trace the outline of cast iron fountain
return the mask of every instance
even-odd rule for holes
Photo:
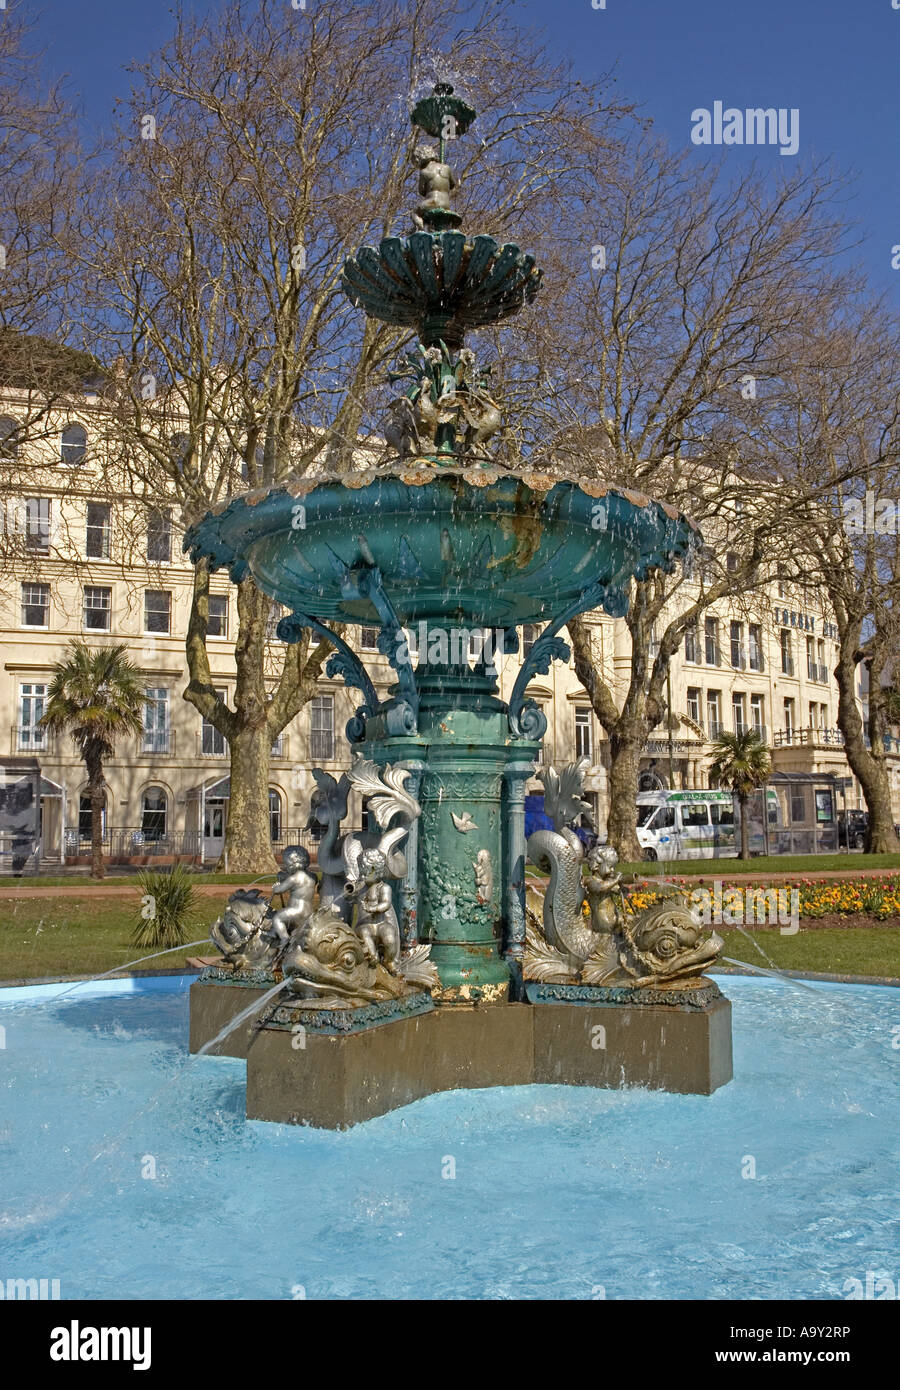
[[[312,815],[326,833],[317,886],[302,851],[290,853],[276,888],[288,905],[278,912],[258,894],[238,892],[212,934],[224,958],[193,990],[192,1047],[199,1048],[247,1001],[246,988],[268,990],[283,977],[286,995],[263,1013],[248,1052],[248,1115],[316,1124],[343,1125],[446,1087],[549,1080],[605,1085],[640,1079],[677,1090],[711,1090],[730,1077],[730,1007],[701,972],[716,950],[677,903],[637,928],[629,924],[609,855],[582,887],[581,842],[570,827],[588,810],[580,795],[583,765],[564,769],[555,784],[555,833],[528,850],[552,880],[544,902],[526,903],[524,799],[547,719],[527,693],[530,679],[570,653],[560,633],[570,618],[592,609],[623,616],[631,578],[671,569],[699,539],[692,522],[665,504],[543,467],[502,467],[490,452],[503,415],[464,335],[517,313],[538,294],[542,272],[518,246],[460,230],[444,139],[465,134],[476,113],[444,83],[412,110],[413,123],[441,144],[417,148],[420,197],[412,234],[360,249],[344,266],[343,287],[352,303],[380,321],[417,330],[419,342],[392,378],[407,385],[392,407],[384,436],[395,455],[337,477],[321,472],[232,499],[190,529],[184,548],[238,580],[246,575],[288,610],[277,631],[289,643],[311,628],[335,646],[326,671],[362,693],[347,732],[355,763],[340,781],[318,770]],[[360,658],[329,624],[334,622],[378,626],[378,647],[397,675],[387,699],[381,700]],[[518,651],[517,627],[543,623],[506,703],[499,699],[494,656]],[[338,835],[353,786],[367,796],[379,829],[365,836]],[[625,1028],[629,1045],[591,1046],[599,1021],[606,1034]],[[418,634],[418,662],[410,652],[409,630]]]

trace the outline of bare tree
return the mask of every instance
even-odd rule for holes
[[[120,110],[115,138],[83,200],[81,275],[90,295],[89,331],[120,357],[111,404],[120,436],[114,465],[129,469],[133,491],[151,501],[168,489],[177,499],[186,523],[246,486],[272,486],[314,468],[345,472],[373,423],[374,386],[404,335],[361,319],[339,290],[346,255],[389,232],[412,202],[410,103],[436,80],[461,70],[479,115],[478,135],[462,169],[466,221],[480,230],[506,230],[553,180],[564,181],[573,163],[569,150],[580,126],[605,119],[600,102],[545,57],[535,41],[513,34],[506,0],[396,0],[374,7],[338,0],[308,13],[244,0],[209,19],[178,18],[173,40],[137,72],[138,86]],[[274,690],[266,689],[265,658],[269,602],[247,578],[238,583],[237,681],[231,705],[213,690],[206,652],[208,577],[202,563],[197,569],[187,648],[190,679],[185,696],[230,742],[231,804],[226,846],[232,868],[260,871],[271,864],[267,808],[269,756],[273,740],[314,693],[329,646],[302,642],[286,652]]]

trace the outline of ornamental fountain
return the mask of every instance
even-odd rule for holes
[[[610,850],[594,853],[585,882],[582,843],[572,827],[589,813],[581,793],[586,760],[544,776],[554,828],[525,839],[524,799],[547,722],[527,688],[532,678],[570,655],[560,632],[574,616],[598,608],[617,618],[627,611],[629,581],[675,565],[700,540],[694,524],[668,505],[560,472],[501,466],[490,450],[504,417],[464,335],[514,315],[536,298],[542,271],[517,245],[461,231],[444,141],[466,133],[476,113],[443,83],[411,113],[414,126],[440,143],[416,148],[420,192],[412,232],[357,251],[345,264],[342,287],[353,305],[382,322],[416,331],[418,342],[390,379],[405,384],[383,432],[393,458],[340,475],[307,475],[223,503],[189,530],[184,549],[239,580],[246,575],[287,610],[277,634],[289,643],[309,629],[334,645],[326,671],[362,694],[346,732],[355,760],[341,780],[317,769],[310,818],[323,832],[316,866],[299,846],[288,850],[270,903],[260,892],[238,890],[211,934],[223,957],[192,988],[191,1047],[248,1056],[247,1116],[339,1128],[445,1088],[548,1081],[607,1086],[630,1082],[708,1093],[731,1077],[730,1005],[702,974],[722,943],[696,925],[685,905],[670,901],[635,919],[627,910]],[[397,676],[385,700],[333,622],[378,626],[378,647]],[[520,669],[507,704],[499,698],[495,654],[518,652],[518,626],[544,624]],[[376,830],[339,833],[352,789],[365,796]],[[262,1000],[259,1018],[218,1044],[219,1035],[254,997]],[[551,877],[545,894],[525,886],[527,858]],[[469,635],[487,633],[474,657]],[[416,662],[407,638],[418,632]]]

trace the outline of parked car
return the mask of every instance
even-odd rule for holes
[[[860,850],[865,848],[867,838],[869,819],[868,812],[863,810],[850,810],[846,812],[840,810],[837,817],[839,846]]]

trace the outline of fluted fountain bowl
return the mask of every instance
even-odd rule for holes
[[[448,619],[477,626],[506,627],[553,617],[590,591],[611,616],[625,613],[629,580],[658,567],[669,570],[701,539],[694,523],[671,507],[638,494],[548,475],[483,468],[440,468],[409,460],[336,478],[299,479],[284,486],[242,494],[208,514],[186,532],[184,547],[195,561],[205,557],[213,569],[227,567],[235,582],[250,572],[260,589],[296,613],[366,624],[379,622],[375,608],[354,577],[375,573],[401,624]]]

